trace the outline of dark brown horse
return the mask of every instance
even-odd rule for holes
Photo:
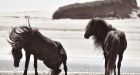
[[[12,53],[14,60],[14,66],[17,67],[19,66],[20,59],[22,58],[22,49],[24,49],[26,57],[25,67],[24,74],[22,75],[27,75],[27,71],[30,59],[30,57],[31,53],[34,57],[34,61],[35,75],[38,75],[37,68],[37,61],[38,59],[43,61],[46,66],[52,70],[51,73],[51,75],[57,75],[62,71],[59,69],[61,64],[63,63],[64,67],[65,75],[67,75],[67,67],[66,63],[67,57],[65,50],[61,44],[60,42],[54,41],[46,37],[39,32],[38,29],[34,29],[29,26],[31,25],[27,26],[14,27],[11,32],[9,36],[11,47],[12,45]]]
[[[90,36],[93,36],[94,42],[95,40],[95,45],[97,48],[101,47],[103,51],[105,59],[105,75],[109,75],[112,74],[112,73],[114,69],[114,75],[116,75],[116,66],[115,62],[116,64],[117,55],[119,55],[119,58],[117,66],[118,68],[118,75],[120,75],[120,72],[121,62],[123,58],[123,54],[127,46],[127,42],[126,38],[125,33],[112,27],[111,25],[106,23],[104,20],[100,19],[91,19],[86,28],[86,30],[84,36],[87,40]]]

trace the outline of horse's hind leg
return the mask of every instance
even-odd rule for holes
[[[107,73],[107,65],[108,61],[108,57],[104,52],[105,62],[105,75],[109,75]]]
[[[38,57],[34,56],[34,65],[35,71],[35,75],[38,75],[37,68],[37,58]]]
[[[116,75],[116,64],[114,64],[114,75]]]
[[[55,69],[51,71],[51,75],[59,75],[59,74],[61,71],[61,69],[57,68],[59,69]]]
[[[114,75],[116,75],[116,63],[114,63]],[[116,56],[115,61],[117,58]]]
[[[120,75],[121,62],[123,58],[123,53],[121,54],[119,54],[119,58],[117,68],[118,66],[118,75]]]

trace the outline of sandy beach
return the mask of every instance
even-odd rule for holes
[[[68,55],[68,71],[70,74],[78,72],[78,75],[88,75],[89,72],[90,74],[91,75],[96,75],[93,73],[97,73],[97,75],[102,75],[104,71],[104,59],[101,50],[96,50],[93,44],[92,38],[87,40],[88,39],[84,39],[83,34],[84,36],[84,29],[89,20],[90,19],[82,20],[78,20],[64,19],[58,20],[44,19],[38,18],[40,19],[31,19],[31,26],[39,28],[40,32],[46,36],[54,40],[60,41],[64,47]],[[122,66],[121,71],[125,75],[129,75],[127,74],[134,75],[140,75],[140,65],[140,20],[139,22],[140,19],[128,19],[120,20],[122,19],[118,20],[105,20],[109,23],[110,23],[115,27],[125,32],[127,37],[128,42],[128,46],[124,54],[124,58],[122,62]],[[16,75],[12,72],[21,73],[24,69],[25,55],[21,61],[19,68],[14,68],[13,64],[13,60],[10,52],[11,50],[11,48],[7,41],[8,39],[8,37],[11,27],[23,25],[25,25],[27,24],[27,20],[23,18],[14,18],[0,17],[0,74],[3,75],[3,73],[8,72],[6,71],[13,73],[11,74]],[[40,71],[41,75],[45,75],[43,74],[49,71],[49,69],[42,63],[43,62],[39,60],[38,63],[38,70]],[[32,75],[32,71],[34,71],[33,64],[33,58],[31,58],[31,61],[29,66],[29,70],[31,73],[31,75]],[[10,74],[5,74],[8,75]]]

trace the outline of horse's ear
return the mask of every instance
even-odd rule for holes
[[[91,24],[95,23],[95,18],[92,18],[90,21],[90,23],[93,23]]]
[[[95,18],[93,18],[90,20],[94,22],[95,20]]]

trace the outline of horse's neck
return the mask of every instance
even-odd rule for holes
[[[102,38],[103,43],[107,35],[110,31],[112,31],[116,30],[113,26],[109,24],[108,27],[104,33],[101,37],[102,37]]]
[[[99,39],[101,45],[102,44],[103,44],[105,39],[107,35],[107,32],[103,34],[101,34],[97,37],[99,37],[98,41]]]
[[[103,51],[104,50],[103,46],[104,48],[104,42],[108,33],[109,32],[111,31],[106,31],[106,33],[102,34],[100,34],[99,39],[98,38],[101,48],[102,46]]]
[[[101,45],[103,52],[105,50],[104,47],[104,42],[107,36],[110,31],[113,31],[118,30],[113,27],[111,26],[113,25],[109,25],[108,31],[106,32],[105,36],[102,37],[102,40]]]

